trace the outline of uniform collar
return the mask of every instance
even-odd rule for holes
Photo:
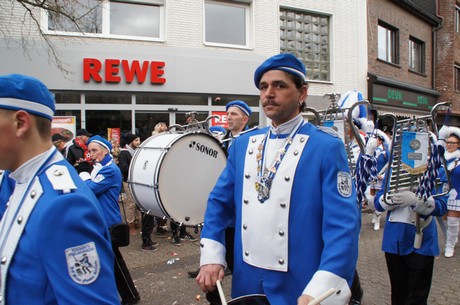
[[[34,157],[23,164],[17,169],[14,172],[10,173],[10,177],[14,180],[19,184],[26,183],[37,171],[46,159],[54,152],[55,148],[53,145],[49,150],[42,153]]]
[[[271,134],[277,137],[281,137],[289,135],[292,131],[300,122],[300,121],[304,119],[302,117],[300,113],[299,115],[289,121],[282,124],[275,128],[272,124],[270,127],[271,131]]]

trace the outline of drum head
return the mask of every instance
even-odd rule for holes
[[[212,136],[205,134],[199,134],[190,133],[181,136],[172,144],[162,160],[159,168],[158,185],[159,200],[163,208],[171,219],[186,226],[194,226],[203,222],[208,197],[226,164],[226,155],[224,150],[218,141]]]
[[[266,296],[261,294],[254,294],[252,295],[242,296],[231,300],[226,304],[230,305],[270,305],[270,304]]]

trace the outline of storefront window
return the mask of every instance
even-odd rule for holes
[[[56,104],[80,104],[81,102],[81,94],[77,93],[58,93],[54,92],[55,96],[55,100]]]
[[[86,104],[131,104],[131,94],[115,93],[88,93],[86,94],[85,95],[85,100]]]
[[[108,128],[119,128],[122,133],[127,131],[131,131],[131,111],[113,110],[86,110],[86,129],[91,133],[107,137],[107,132]]]
[[[135,133],[140,136],[142,142],[143,141],[151,136],[157,123],[164,122],[168,126],[170,125],[169,118],[169,113],[153,113],[149,112],[149,113],[136,112],[135,117],[136,115]]]
[[[136,95],[136,104],[141,104],[164,105],[207,105],[208,101],[207,96],[202,95],[182,94],[153,93],[140,93]]]
[[[81,111],[79,110],[56,110],[54,115],[55,117],[60,116],[74,116],[75,118],[76,127],[75,129],[77,130],[81,128]]]

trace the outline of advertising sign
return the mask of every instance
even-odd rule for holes
[[[55,116],[52,120],[52,124],[51,135],[53,135],[57,133],[61,135],[67,139],[67,141],[71,140],[71,139],[75,138],[76,130],[76,117],[74,116]]]

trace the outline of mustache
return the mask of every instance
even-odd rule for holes
[[[273,99],[267,99],[262,101],[262,105],[263,107],[270,106],[279,106],[279,104]]]

